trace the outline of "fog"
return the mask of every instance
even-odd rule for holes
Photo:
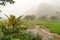
[[[58,12],[60,11],[60,7],[59,3],[60,5],[60,0],[15,0],[15,4],[9,4],[9,3],[5,6],[0,6],[0,8],[2,11],[2,13],[4,13],[8,15],[12,14],[18,17],[18,16],[23,15],[31,15],[32,14],[40,16],[43,15],[55,15],[57,11]]]

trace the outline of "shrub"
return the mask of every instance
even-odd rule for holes
[[[8,35],[4,37],[3,36],[3,40],[11,40],[13,37],[14,36]]]
[[[20,32],[19,34],[19,38],[22,40],[32,40],[36,37],[33,35],[28,33]]]

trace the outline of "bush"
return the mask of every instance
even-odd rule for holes
[[[11,40],[13,37],[14,36],[8,35],[4,37],[3,36],[3,40]]]
[[[32,40],[36,37],[33,35],[28,33],[20,32],[18,37],[22,40]]]

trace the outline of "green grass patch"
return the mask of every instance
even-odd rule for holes
[[[34,22],[31,24],[43,25],[45,27],[49,28],[52,33],[55,33],[60,35],[60,22]]]

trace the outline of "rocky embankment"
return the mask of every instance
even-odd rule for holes
[[[33,25],[35,26],[31,26],[29,29],[28,28],[25,32],[33,34],[35,36],[39,35],[40,36],[42,37],[42,40],[52,40],[50,39],[55,40],[60,40],[60,35],[52,33],[50,33],[50,32],[46,27],[45,29],[41,27],[38,25]]]

